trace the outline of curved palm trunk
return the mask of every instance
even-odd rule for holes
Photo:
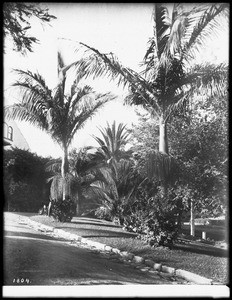
[[[64,201],[66,197],[71,195],[68,194],[69,188],[67,185],[66,179],[65,176],[68,172],[69,170],[68,153],[68,148],[65,146],[64,145],[63,152],[62,162],[61,169],[61,175],[63,179],[63,199]]]

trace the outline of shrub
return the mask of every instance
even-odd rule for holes
[[[16,148],[8,150],[4,150],[3,171],[4,189],[5,205],[4,209],[10,211],[33,212],[37,212],[39,208],[44,204],[42,203],[47,203],[49,195],[49,186],[46,182],[46,178],[47,174],[44,166],[48,159],[39,156],[29,151]]]
[[[163,190],[159,189],[155,196],[147,200],[147,205],[146,209],[140,209],[133,212],[129,215],[124,217],[123,228],[129,231],[132,231],[138,233],[138,237],[148,243],[152,246],[160,246],[171,245],[177,237],[179,226],[178,219],[183,209],[177,194],[176,196],[174,189],[169,189],[165,196],[162,191]]]
[[[74,215],[75,215],[76,209],[74,201],[69,198],[65,200],[60,199],[55,201],[53,201],[51,212],[51,214],[57,221],[64,222],[70,222]]]
[[[169,213],[164,213],[160,216],[157,210],[152,211],[154,212],[146,213],[142,211],[138,211],[129,216],[124,219],[124,223],[123,228],[129,231],[134,231],[132,232],[138,233],[138,238],[147,242],[151,246],[160,246],[169,245],[173,243],[177,236],[178,228],[177,230],[176,219]]]
[[[108,221],[112,221],[112,217],[111,213],[109,209],[103,206],[100,207],[95,210],[95,216],[100,219],[103,219]]]
[[[4,186],[5,205],[5,209],[8,211],[29,212],[36,212],[42,206],[43,200],[43,199],[40,194],[39,188],[27,182],[23,181],[19,181],[15,182],[12,178],[8,185]]]

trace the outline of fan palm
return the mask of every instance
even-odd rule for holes
[[[191,62],[204,43],[210,35],[220,28],[220,16],[228,14],[228,5],[219,3],[209,4],[199,4],[195,7],[186,6],[182,3],[168,4],[168,5],[157,3],[154,7],[153,20],[154,18],[154,33],[148,44],[148,48],[142,64],[144,68],[144,72],[138,73],[131,69],[121,65],[116,56],[111,53],[107,54],[101,53],[96,49],[83,43],[79,43],[85,47],[86,51],[89,55],[76,63],[76,66],[80,67],[86,75],[103,76],[107,75],[113,80],[117,79],[119,84],[129,87],[130,92],[126,100],[127,103],[143,106],[154,117],[158,120],[159,128],[159,152],[150,157],[158,159],[159,163],[154,163],[153,166],[161,166],[154,172],[158,172],[161,179],[165,181],[165,177],[170,169],[170,161],[167,132],[167,124],[175,114],[183,112],[186,104],[196,90],[196,84],[200,81],[206,85],[213,80],[216,85],[218,72],[222,71],[214,68],[207,68],[207,74],[204,68],[199,67],[191,67]],[[205,80],[201,81],[204,76]]]
[[[84,126],[87,120],[94,116],[105,103],[115,98],[110,93],[100,94],[95,93],[89,85],[81,85],[80,82],[84,75],[82,72],[78,72],[75,80],[71,86],[70,91],[67,93],[66,80],[68,71],[74,64],[65,65],[61,53],[58,52],[58,83],[55,89],[51,90],[47,85],[43,77],[37,73],[35,74],[29,71],[15,70],[21,77],[20,80],[13,84],[14,87],[18,87],[20,91],[21,102],[5,107],[5,116],[10,118],[28,122],[47,132],[51,137],[61,148],[63,152],[61,172],[61,177],[64,179],[63,200],[69,195],[65,195],[65,176],[69,171],[68,154],[68,150],[76,132]]]

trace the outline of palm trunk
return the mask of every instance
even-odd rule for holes
[[[64,148],[62,160],[61,171],[61,175],[63,179],[63,200],[65,200],[67,196],[70,196],[67,194],[68,190],[66,179],[66,174],[67,174],[69,169],[68,156],[68,150],[66,146],[64,146]]]
[[[81,203],[82,205],[81,196],[81,192],[78,192],[76,196],[76,214],[77,218],[79,216],[81,216],[82,212],[82,207]]]
[[[165,122],[163,117],[160,117],[159,124],[159,152],[163,153],[168,155],[168,147],[167,130],[167,126],[166,122]]]
[[[159,151],[160,153],[168,155],[168,147],[167,130],[167,125],[162,115],[159,120]],[[167,194],[167,180],[166,175],[164,170],[160,170],[163,174],[163,184],[162,184],[164,196],[165,195]]]
[[[78,198],[76,205],[76,215],[77,217],[81,216],[82,211],[81,206],[81,202]]]

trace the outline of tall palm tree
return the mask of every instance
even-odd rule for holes
[[[111,53],[107,54],[101,53],[96,49],[83,43],[79,43],[86,49],[87,56],[76,63],[87,75],[102,76],[106,75],[114,80],[117,79],[119,84],[129,87],[130,92],[126,100],[129,104],[142,105],[154,117],[158,120],[159,128],[159,152],[151,156],[154,162],[155,158],[162,162],[160,167],[156,170],[160,173],[160,177],[164,182],[166,174],[170,171],[170,161],[167,132],[167,125],[170,121],[172,116],[183,111],[185,106],[196,90],[196,83],[202,82],[206,85],[213,80],[216,85],[219,71],[212,68],[210,73],[200,66],[194,67],[190,67],[197,51],[201,50],[204,43],[220,26],[220,17],[228,14],[228,5],[223,3],[203,4],[198,4],[194,7],[190,6],[185,7],[183,3],[165,4],[157,3],[154,7],[153,17],[154,23],[154,33],[148,44],[148,48],[143,61],[144,70],[140,73],[121,65],[116,56]],[[155,162],[154,166],[160,165]],[[204,81],[200,80],[204,77]]]
[[[37,73],[33,73],[29,71],[15,70],[21,77],[20,80],[13,84],[14,87],[18,87],[20,92],[21,102],[5,107],[5,113],[6,117],[22,121],[26,121],[35,126],[47,132],[51,137],[61,148],[63,152],[61,174],[63,181],[63,201],[66,196],[65,179],[66,175],[69,171],[68,154],[69,147],[77,131],[82,128],[85,124],[105,103],[115,98],[110,93],[100,94],[95,93],[89,85],[81,85],[81,80],[85,74],[79,71],[69,91],[66,86],[67,72],[72,68],[73,64],[65,65],[60,52],[58,52],[58,83],[55,89],[51,90],[47,85],[43,77]]]

